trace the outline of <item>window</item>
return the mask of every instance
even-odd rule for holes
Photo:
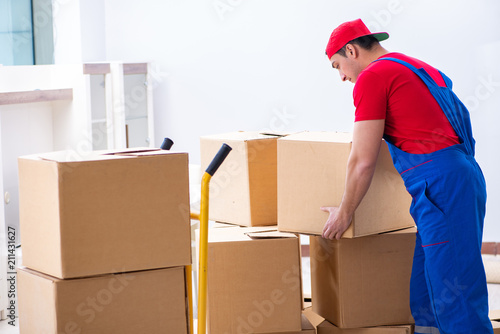
[[[0,64],[6,65],[21,65],[50,64],[54,63],[53,31],[52,8],[52,0],[0,0]]]
[[[7,65],[31,65],[35,64],[34,57],[33,28],[32,19],[32,7],[31,0],[0,0],[0,64]]]

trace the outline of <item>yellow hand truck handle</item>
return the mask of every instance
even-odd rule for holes
[[[199,213],[200,226],[199,267],[198,310],[198,334],[206,334],[206,326],[207,290],[207,263],[208,231],[209,209],[209,183],[212,177],[230,152],[232,148],[224,143],[206,170],[202,177],[201,188],[200,215]]]
[[[200,234],[199,277],[198,300],[198,334],[206,334],[206,318],[207,288],[207,262],[208,228],[209,206],[209,183],[212,177],[223,162],[232,149],[230,146],[224,143],[206,170],[202,177],[201,190],[200,213],[191,213],[190,218],[200,220]],[[190,334],[193,334],[193,308],[192,303],[193,299],[192,286],[192,265],[185,266],[186,281],[188,293],[188,307],[190,327],[189,330]],[[162,150],[169,150],[174,143],[170,138],[165,138],[161,146]]]

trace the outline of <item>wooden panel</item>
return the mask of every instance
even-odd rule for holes
[[[497,247],[498,247],[498,243],[494,242],[483,242],[482,245],[481,253],[483,254],[487,254],[496,255],[498,250]]]
[[[73,100],[73,89],[55,89],[53,90],[38,90],[30,91],[14,92],[10,92],[0,93],[0,105],[18,104],[27,103],[42,102],[62,100]]]
[[[301,257],[310,257],[310,246],[305,244],[302,244],[301,247]]]
[[[123,70],[125,75],[130,74],[143,74],[147,73],[147,63],[130,63],[126,64],[123,64]]]
[[[83,67],[83,73],[86,74],[105,74],[110,73],[110,64],[102,63],[97,63],[95,64],[84,64]]]

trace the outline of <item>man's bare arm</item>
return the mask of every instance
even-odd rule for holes
[[[330,213],[329,217],[324,227],[323,234],[323,238],[334,239],[340,239],[342,235],[349,226],[351,222],[353,214],[368,190],[374,173],[379,152],[385,125],[385,120],[370,120],[366,121],[359,121],[354,124],[352,148],[347,165],[346,185],[342,201],[339,207],[323,207],[322,210]]]

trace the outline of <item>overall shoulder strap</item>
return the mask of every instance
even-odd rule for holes
[[[400,64],[408,68],[421,78],[421,79],[429,88],[434,87],[439,87],[439,86],[424,68],[417,68],[411,64],[405,61],[396,58],[390,57],[385,57],[375,60],[376,63],[376,61],[387,60],[392,61]],[[448,88],[451,88],[451,81],[439,71],[440,75],[442,76],[445,83]]]
[[[447,87],[440,87],[423,68],[418,69],[414,66],[405,61],[396,58],[388,57],[375,60],[375,61],[386,60],[395,62],[404,65],[415,73],[426,85],[440,106],[444,113],[460,140],[466,147],[468,153],[473,156],[475,152],[475,141],[472,134],[472,129],[469,112],[465,106],[452,91],[452,84],[450,79],[439,71]]]

